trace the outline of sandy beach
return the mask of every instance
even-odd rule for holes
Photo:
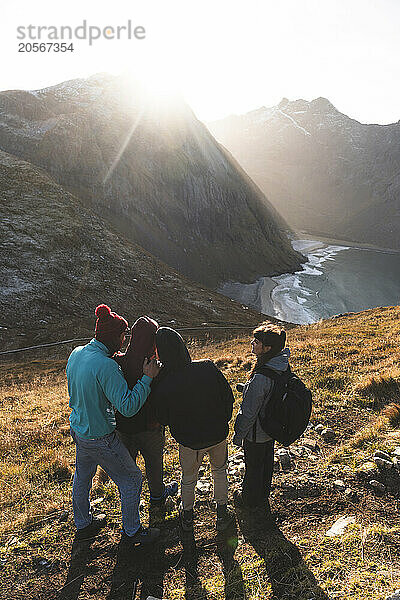
[[[225,283],[219,291],[240,302],[255,308],[264,314],[289,322],[301,324],[309,324],[340,313],[358,311],[379,306],[397,305],[400,295],[400,262],[398,258],[398,252],[359,246],[331,240],[328,245],[325,240],[308,238],[292,239],[292,246],[308,258],[302,270],[273,277],[262,277],[254,283],[249,285],[232,282]]]

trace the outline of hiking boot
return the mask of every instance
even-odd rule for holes
[[[256,517],[260,519],[264,524],[272,527],[275,526],[275,519],[271,511],[270,505],[268,500],[256,505],[251,505],[247,504],[243,497],[242,492],[236,489],[233,494],[235,504],[242,510],[244,510]]]
[[[179,511],[179,515],[181,527],[182,527],[183,531],[189,532],[193,530],[193,509],[188,510],[184,510],[182,506],[180,506]]]
[[[229,526],[229,525],[233,524],[235,520],[235,516],[233,512],[228,508],[226,504],[217,504],[217,516],[216,527],[218,531],[225,531]]]
[[[92,521],[90,525],[82,529],[77,530],[75,538],[76,540],[81,541],[87,540],[95,537],[99,533],[100,529],[106,525],[106,514],[100,514],[92,517]]]
[[[131,545],[132,548],[138,548],[149,545],[156,541],[160,534],[160,530],[158,528],[146,527],[141,526],[137,532],[133,536],[129,536],[123,531],[122,537],[123,541]]]
[[[154,497],[150,496],[150,503],[155,506],[162,506],[165,502],[168,497],[174,497],[177,495],[179,486],[177,481],[173,481],[164,486],[164,492],[162,496],[158,497]]]

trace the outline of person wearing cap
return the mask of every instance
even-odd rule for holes
[[[174,481],[164,485],[163,472],[163,453],[165,442],[164,427],[157,422],[152,399],[152,392],[139,411],[132,417],[127,417],[116,410],[116,428],[121,439],[135,461],[139,452],[144,457],[146,475],[150,494],[150,504],[154,507],[162,507],[168,497],[175,496],[178,492],[178,483]],[[146,357],[150,358],[155,356],[155,336],[159,325],[156,321],[147,316],[142,316],[136,320],[131,329],[131,338],[125,353],[118,353],[113,357],[120,366],[130,389],[132,389],[141,376],[143,362]]]
[[[243,507],[251,509],[263,509],[269,518],[271,514],[269,502],[273,471],[274,455],[274,440],[263,430],[260,420],[273,391],[274,383],[271,378],[257,372],[257,368],[264,365],[278,373],[286,371],[289,367],[290,348],[285,347],[286,341],[286,331],[281,327],[271,323],[261,325],[254,330],[251,345],[251,351],[256,357],[256,362],[249,379],[245,384],[238,384],[237,389],[243,392],[243,398],[239,412],[235,421],[233,443],[244,449],[245,472],[241,491],[236,491],[234,495],[236,502]]]
[[[97,306],[95,313],[97,318],[94,338],[86,345],[75,348],[69,357],[66,368],[69,398],[71,434],[76,446],[76,460],[72,494],[74,518],[78,539],[92,538],[105,523],[105,515],[96,517],[91,514],[89,498],[92,480],[99,464],[118,487],[121,501],[123,528],[123,537],[134,546],[148,544],[158,537],[160,530],[141,527],[139,512],[139,503],[142,481],[141,471],[116,433],[115,408],[124,416],[130,417],[137,413],[145,402],[150,392],[150,384],[159,372],[160,368],[156,361],[146,358],[143,362],[143,375],[130,390],[119,366],[111,357],[122,348],[128,324],[124,318],[115,313],[105,304]]]

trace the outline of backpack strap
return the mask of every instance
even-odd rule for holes
[[[264,375],[268,377],[274,381],[281,381],[289,377],[291,373],[290,366],[288,366],[287,370],[281,373],[279,373],[265,365],[256,368],[255,373],[256,374],[260,374]]]

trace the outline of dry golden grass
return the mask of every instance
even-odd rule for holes
[[[2,571],[4,598],[49,598],[49,591],[62,587],[69,562],[73,532],[72,522],[58,523],[58,517],[66,510],[71,511],[71,478],[74,460],[74,447],[68,434],[68,400],[64,369],[65,360],[42,360],[0,365],[0,476],[1,480],[0,557],[6,561]],[[392,429],[399,425],[399,408],[392,405],[398,391],[400,355],[400,307],[368,311],[289,330],[288,337],[292,358],[292,367],[312,389],[314,397],[313,422],[321,422],[335,428],[337,436],[335,444],[323,450],[317,462],[306,467],[321,474],[332,465],[355,465],[378,447],[389,449],[398,444],[399,439]],[[382,599],[393,586],[400,587],[400,576],[394,565],[400,552],[396,536],[400,536],[395,515],[390,513],[391,529],[383,530],[381,509],[387,520],[390,508],[357,508],[368,533],[364,538],[358,528],[338,542],[324,540],[325,521],[317,522],[321,514],[332,521],[343,511],[357,509],[339,504],[337,509],[327,491],[322,500],[297,500],[291,504],[277,493],[273,500],[285,516],[284,527],[286,541],[281,538],[268,551],[269,566],[262,561],[249,543],[240,537],[235,556],[239,570],[231,572],[232,581],[224,584],[223,570],[216,570],[217,558],[204,550],[199,563],[199,578],[210,597],[223,599],[225,585],[231,586],[230,598],[238,597],[240,574],[244,582],[248,600],[273,597],[272,564],[287,565],[280,576],[290,592],[286,596],[281,590],[279,598],[326,598],[323,589],[359,600]],[[194,358],[210,358],[218,364],[234,388],[236,383],[245,380],[253,362],[248,339],[238,339],[202,342],[190,339],[189,348]],[[98,474],[92,496],[103,496],[112,527],[107,549],[118,542],[119,502],[114,485]],[[185,578],[178,569],[166,571],[164,597],[184,598]],[[165,458],[166,479],[179,476],[176,444],[168,437]],[[59,565],[50,583],[43,573],[32,567],[33,562],[43,554]],[[200,546],[210,544],[210,523],[206,510],[196,533]],[[92,595],[86,590],[80,598],[107,598],[107,585],[94,577]],[[168,551],[178,564],[181,548],[177,539]],[[104,550],[109,562],[100,568],[112,573],[112,551]],[[194,590],[192,600],[203,600],[200,591]],[[301,551],[301,562],[292,547],[295,542]],[[379,561],[378,554],[385,556],[378,570],[373,565]],[[7,545],[14,535],[19,541],[14,545]],[[236,391],[235,413],[240,405]],[[359,559],[364,546],[364,561]],[[368,506],[375,506],[370,497]]]
[[[361,380],[355,387],[355,392],[365,399],[369,400],[371,405],[375,409],[386,404],[390,401],[395,401],[400,399],[400,370],[396,367],[388,368],[384,373],[374,374],[369,374],[361,379]]]

